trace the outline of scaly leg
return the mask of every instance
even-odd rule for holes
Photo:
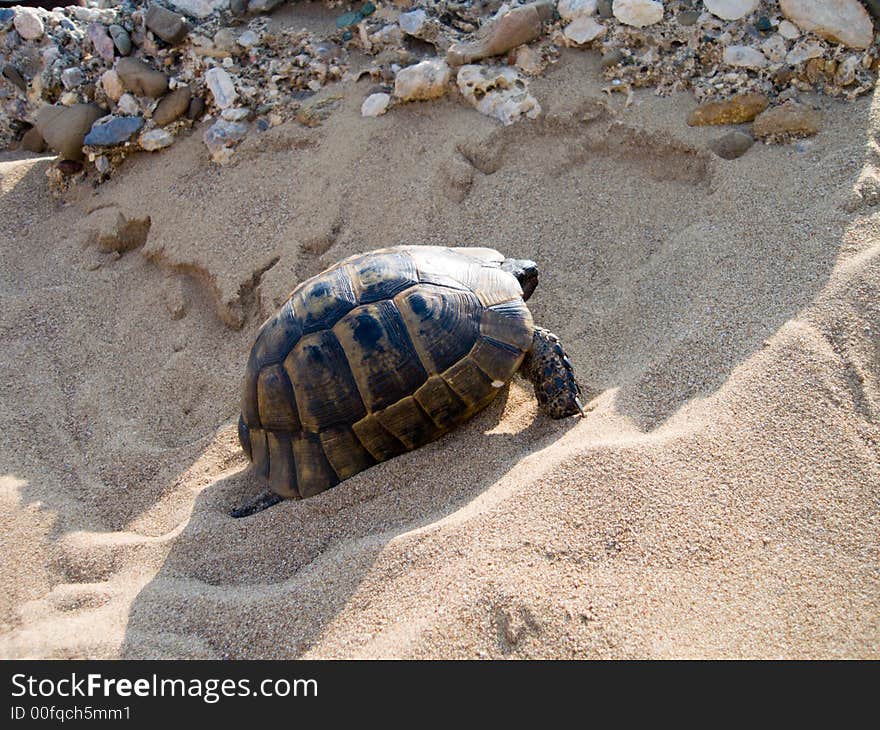
[[[572,366],[561,345],[557,336],[545,329],[536,327],[532,346],[521,367],[521,372],[533,385],[540,407],[552,418],[559,419],[579,413],[585,415],[581,397],[581,391],[574,374]]]

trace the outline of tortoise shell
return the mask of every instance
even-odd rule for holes
[[[410,246],[383,249],[345,259],[297,287],[277,313],[262,325],[250,354],[245,375],[239,431],[240,444],[258,471],[278,494],[287,497],[310,497],[377,463],[430,442],[484,408],[515,373],[532,344],[534,325],[517,278],[500,267],[505,258],[493,249]]]

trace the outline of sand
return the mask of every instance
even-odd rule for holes
[[[0,159],[0,315],[2,356],[0,657],[251,658],[465,658],[880,657],[880,214],[868,192],[878,163],[880,98],[847,103],[808,96],[824,113],[823,131],[806,145],[755,146],[741,159],[726,162],[707,152],[706,143],[726,130],[686,126],[693,98],[636,92],[632,104],[604,93],[596,55],[572,51],[531,87],[546,114],[504,129],[455,98],[400,107],[375,120],[358,116],[370,82],[340,84],[320,93],[342,96],[329,120],[311,130],[292,121],[243,143],[227,167],[209,165],[199,131],[158,155],[136,155],[104,186],[83,185],[56,201],[46,191],[47,158],[7,152]],[[527,383],[518,378],[485,413],[434,444],[373,468],[314,498],[280,505],[248,519],[232,520],[227,511],[260,489],[237,444],[234,427],[245,360],[258,326],[298,282],[348,254],[397,243],[491,246],[539,262],[543,278],[530,304],[537,322],[559,333],[592,400],[588,417],[555,422],[540,414]],[[110,207],[152,220],[146,245],[118,257],[97,251],[83,233],[90,212]]]

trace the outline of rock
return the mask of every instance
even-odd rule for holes
[[[790,50],[786,56],[786,61],[789,65],[796,66],[804,62],[814,58],[821,58],[825,52],[822,46],[815,40],[804,39],[797,44]]]
[[[566,21],[572,21],[579,17],[594,15],[597,9],[597,0],[559,0],[557,7],[557,11],[561,18]]]
[[[156,126],[161,127],[173,122],[185,114],[189,107],[191,100],[191,92],[189,86],[181,86],[169,93],[161,99],[153,112],[152,119]]]
[[[226,120],[235,122],[247,119],[250,114],[250,110],[247,108],[240,107],[236,108],[229,108],[222,110],[221,117]]]
[[[115,54],[115,47],[111,38],[108,34],[105,26],[99,23],[91,23],[87,29],[87,34],[98,55],[106,61],[112,64]]]
[[[701,14],[697,11],[687,10],[680,13],[675,17],[680,26],[688,27],[695,25]]]
[[[230,54],[236,50],[236,38],[233,32],[228,28],[220,28],[214,35],[212,41],[214,47],[211,51],[211,55],[219,56],[225,56]]]
[[[187,15],[201,19],[209,16],[215,11],[211,3],[206,0],[170,0],[170,4],[177,10]]]
[[[552,19],[554,11],[553,4],[548,0],[541,0],[512,9],[490,23],[477,39],[469,42],[455,44],[448,49],[446,57],[447,63],[452,66],[459,66],[489,57],[503,54],[514,48],[538,38],[543,32],[543,23]]]
[[[755,27],[759,32],[764,33],[770,33],[773,29],[773,25],[770,19],[766,16],[760,16],[756,22]]]
[[[204,100],[200,97],[193,97],[190,102],[187,112],[187,118],[194,121],[203,115],[205,106]]]
[[[170,146],[174,141],[174,136],[163,129],[154,129],[142,134],[139,139],[139,143],[142,148],[147,151],[155,151]]]
[[[702,104],[692,111],[687,120],[688,125],[693,126],[738,124],[751,121],[768,107],[769,103],[768,97],[761,93],[754,92],[739,94],[722,101],[707,102]]]
[[[250,14],[264,13],[269,12],[282,3],[285,0],[250,0],[247,7],[247,12]]]
[[[779,63],[785,59],[788,49],[784,38],[778,34],[774,34],[761,43],[760,50],[771,63]]]
[[[10,64],[6,64],[3,68],[2,75],[20,90],[27,93],[28,85],[26,81],[17,68]]]
[[[445,95],[450,77],[450,68],[443,59],[435,58],[399,70],[395,76],[394,89],[394,94],[397,98],[407,101],[432,99]]]
[[[843,88],[855,82],[856,78],[856,73],[859,63],[859,58],[856,56],[851,56],[840,63],[835,73],[835,83]]]
[[[117,103],[124,92],[124,88],[122,82],[117,73],[114,69],[109,69],[102,74],[100,78],[100,82],[103,89],[108,98]]]
[[[527,45],[523,45],[516,50],[515,57],[515,64],[520,70],[529,75],[539,75],[545,66],[541,54]]]
[[[597,5],[597,12],[600,18],[605,19],[609,19],[613,17],[613,13],[612,0],[598,0]]]
[[[235,102],[237,95],[233,81],[229,74],[223,69],[219,67],[214,67],[207,71],[205,75],[205,80],[213,96],[215,104],[221,109],[227,108]]]
[[[126,93],[119,98],[116,109],[124,115],[133,116],[140,116],[141,110],[137,100],[132,94]]]
[[[296,114],[297,121],[308,127],[316,127],[321,125],[332,113],[338,106],[342,98],[342,95],[334,95],[322,98],[310,100],[302,105]],[[270,121],[274,118],[270,115]],[[273,121],[272,126],[276,126]]]
[[[68,3],[76,19],[85,23],[96,22],[107,24],[114,22],[115,16],[115,10],[107,8],[103,9],[77,6],[72,3]]]
[[[0,10],[0,31],[8,31],[13,27],[15,15],[15,11],[11,8],[3,7]]]
[[[82,147],[84,138],[96,120],[104,115],[104,111],[95,104],[75,104],[68,107],[48,104],[37,113],[35,126],[50,148],[57,151],[62,159],[79,160],[83,157]]]
[[[142,60],[129,57],[119,58],[116,67],[116,71],[125,89],[138,96],[147,96],[153,98],[160,98],[168,90],[168,79],[165,74],[153,68]]]
[[[367,117],[376,117],[386,113],[391,101],[391,96],[386,93],[374,93],[367,97],[362,104],[361,111],[362,116]]]
[[[188,26],[184,18],[178,14],[164,8],[156,3],[152,3],[147,12],[145,18],[146,27],[162,40],[172,45],[180,42],[185,38],[189,30]]]
[[[784,15],[800,28],[814,33],[828,40],[859,49],[867,49],[873,41],[874,30],[872,21],[865,7],[857,0],[780,0],[780,7]]]
[[[800,35],[800,31],[795,24],[787,20],[781,20],[777,29],[778,33],[784,38],[788,40],[792,40],[797,39]]]
[[[203,139],[214,161],[220,164],[228,162],[231,157],[231,148],[239,141],[245,137],[249,129],[249,125],[245,122],[231,122],[221,119],[215,122],[205,133]]]
[[[756,138],[773,140],[797,137],[806,137],[816,135],[821,127],[821,115],[816,111],[799,103],[792,101],[788,101],[782,105],[766,110],[755,119],[752,130]]]
[[[427,21],[427,14],[423,9],[419,8],[408,12],[401,13],[398,19],[399,25],[403,32],[409,35],[416,36],[420,33]]]
[[[81,68],[77,67],[72,67],[64,70],[61,74],[61,82],[65,89],[72,89],[80,85],[83,80],[83,74]]]
[[[704,0],[704,6],[709,12],[718,17],[727,20],[737,20],[753,12],[759,4],[759,0]]]
[[[143,127],[144,119],[138,116],[115,116],[111,115],[98,120],[93,125],[90,132],[85,136],[84,144],[94,146],[107,146],[119,144],[126,141],[135,133]]]
[[[47,146],[46,142],[36,127],[32,127],[24,134],[21,140],[21,146],[26,150],[36,153],[40,153],[44,152]]]
[[[109,25],[109,34],[116,48],[119,52],[121,56],[128,56],[132,48],[132,43],[128,32],[122,26],[115,24]]]
[[[732,131],[712,141],[709,144],[710,149],[718,156],[724,159],[729,160],[738,158],[745,154],[754,143],[754,139],[750,135],[740,131]]]
[[[624,24],[640,28],[655,24],[662,20],[664,11],[662,2],[655,0],[613,0],[613,15]]]
[[[582,15],[571,22],[564,29],[563,34],[567,39],[578,45],[590,42],[604,35],[606,28],[591,17],[586,15]]]
[[[260,44],[260,37],[255,31],[247,30],[238,37],[237,42],[239,45],[245,48],[252,48]]]
[[[529,118],[536,118],[542,110],[536,99],[528,93],[526,81],[511,67],[490,68],[476,65],[464,65],[457,74],[457,84],[463,96],[480,112],[497,119],[507,126],[513,123],[523,115]]]
[[[230,10],[234,16],[241,17],[246,13],[247,9],[247,0],[230,0]]]
[[[724,62],[732,66],[741,67],[756,70],[764,69],[768,64],[767,58],[758,50],[748,46],[738,45],[733,45],[725,48],[722,57]]]
[[[29,7],[15,7],[14,25],[15,29],[23,40],[36,40],[42,37],[44,33],[44,25],[42,20],[36,9]]]

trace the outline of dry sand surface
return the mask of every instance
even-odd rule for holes
[[[327,88],[343,97],[329,120],[312,130],[292,121],[246,141],[226,168],[209,165],[199,130],[159,155],[137,154],[103,186],[85,185],[56,201],[46,191],[47,158],[8,153],[0,159],[0,318],[2,353],[0,657],[576,657],[880,657],[880,210],[856,192],[869,189],[879,160],[880,100],[810,99],[823,107],[824,129],[805,147],[756,145],[741,159],[726,162],[705,151],[718,129],[686,127],[692,97],[606,96],[593,54],[570,52],[531,88],[546,112],[541,119],[504,128],[455,99],[402,106],[375,120],[358,115],[369,82]],[[262,487],[248,472],[234,430],[245,359],[259,324],[299,281],[350,253],[402,243],[495,246],[507,255],[537,259],[544,276],[530,304],[537,322],[559,333],[593,399],[588,418],[554,422],[543,416],[521,378],[473,422],[429,446],[377,466],[310,500],[283,503],[249,519],[232,520],[227,512]],[[146,244],[117,258],[83,244],[88,212],[111,207],[153,221]]]

